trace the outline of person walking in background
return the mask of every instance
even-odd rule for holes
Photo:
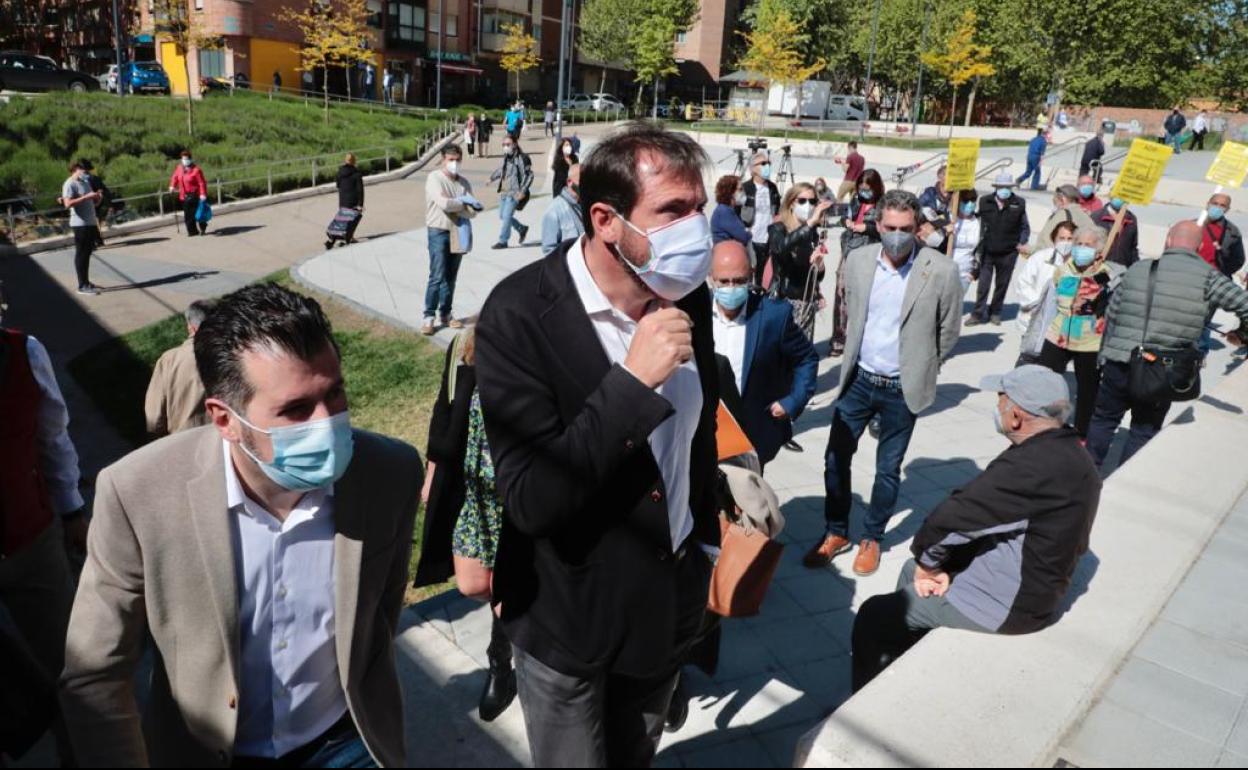
[[[79,487],[80,476],[78,455],[68,433],[69,413],[46,348],[34,337],[6,325],[4,286],[0,283],[0,413],[5,417],[0,423],[0,497],[4,515],[0,519],[0,605],[6,612],[19,644],[34,661],[39,679],[54,683],[64,666],[66,633],[75,591],[67,550],[78,560],[86,554],[88,527]],[[36,698],[35,692],[15,690],[14,680],[0,678],[0,693],[6,706],[2,711],[7,716],[12,705],[32,716],[28,708]],[[53,725],[62,766],[77,766],[63,724],[58,719]],[[6,738],[14,725],[5,723]]]
[[[1173,146],[1175,155],[1181,154],[1181,142],[1182,133],[1187,124],[1186,118],[1183,115],[1178,107],[1175,107],[1171,113],[1164,122],[1164,128],[1166,136],[1166,144]]]
[[[859,189],[865,168],[865,159],[858,151],[858,142],[851,140],[847,145],[848,153],[844,159],[837,158],[833,161],[838,165],[843,165],[845,169],[845,175],[836,195],[836,202],[844,200],[847,195],[852,196]]]
[[[281,74],[279,70],[275,69],[273,73],[272,82],[272,93],[276,95],[281,93],[283,83]]]
[[[1056,268],[1051,278],[1054,285],[1055,315],[1046,333],[1038,363],[1059,374],[1064,374],[1069,363],[1073,360],[1077,384],[1076,407],[1074,427],[1081,438],[1086,438],[1094,407],[1099,384],[1098,355],[1101,348],[1106,322],[1105,316],[1112,290],[1123,268],[1106,261],[1103,255],[1106,237],[1101,228],[1091,227],[1077,230],[1069,261],[1064,259]]]
[[[1024,336],[1018,365],[1040,362],[1040,353],[1048,330],[1056,313],[1055,288],[1054,277],[1056,269],[1068,260],[1073,250],[1076,227],[1072,222],[1061,221],[1049,232],[1052,246],[1035,251],[1016,272],[1014,289],[1019,305],[1016,325]]]
[[[442,163],[440,168],[429,173],[426,182],[426,222],[430,268],[421,333],[427,336],[434,334],[435,313],[439,314],[437,324],[454,329],[462,328],[463,323],[453,317],[452,310],[456,281],[462,259],[470,244],[464,243],[459,236],[463,221],[472,219],[482,206],[473,196],[471,185],[459,172],[463,154],[458,146],[448,145],[441,150]]]
[[[1082,172],[1077,184],[1078,195],[1078,204],[1083,211],[1090,216],[1101,209],[1105,202],[1096,195],[1098,182],[1093,176]]]
[[[169,191],[177,193],[182,206],[187,235],[192,236],[206,234],[207,222],[198,220],[197,215],[201,201],[207,201],[208,190],[202,169],[195,163],[189,150],[182,150],[179,163],[172,174],[169,185]]]
[[[87,181],[92,191],[100,194],[100,198],[95,202],[96,222],[96,248],[102,248],[106,245],[102,233],[102,228],[107,219],[110,202],[112,195],[100,175],[96,174],[92,162],[85,158],[78,161],[83,170],[83,179]]]
[[[211,424],[166,437],[132,453],[99,473],[87,559],[70,622],[60,701],[82,767],[211,766],[398,767],[406,762],[402,693],[396,669],[394,640],[404,602],[414,526],[424,469],[417,450],[399,441],[352,428],[341,361],[329,322],[316,301],[267,282],[222,297],[196,333],[195,350]],[[150,691],[145,693],[146,725],[141,718],[135,678],[151,645]]]
[[[555,119],[556,115],[555,106],[552,101],[548,101],[543,112],[543,116],[544,136],[555,136]]]
[[[477,153],[478,157],[489,158],[489,144],[494,127],[494,123],[487,113],[482,112],[479,116],[476,126],[477,130]]]
[[[772,283],[776,296],[789,302],[797,325],[808,338],[812,338],[817,312],[823,300],[820,288],[825,270],[826,246],[821,242],[820,228],[825,212],[835,204],[829,200],[819,201],[812,185],[799,181],[784,196],[780,217],[770,228],[768,252],[774,270]]]
[[[354,234],[360,223],[364,209],[364,201],[365,191],[364,176],[357,166],[357,156],[353,153],[347,153],[337,173],[336,184],[338,195],[338,207],[340,211],[344,209],[355,211],[356,215],[347,228],[343,238],[344,243],[349,244],[354,243]],[[329,249],[335,244],[332,240],[328,240],[325,245]]]
[[[792,439],[794,421],[798,419],[815,393],[817,376],[818,356],[812,343],[795,322],[793,309],[788,303],[750,292],[751,274],[746,246],[737,240],[725,240],[714,246],[710,282],[714,299],[713,327],[716,353],[728,359],[741,406],[739,420],[762,465],[772,461],[784,445]],[[721,381],[721,390],[729,385]]]
[[[953,259],[957,267],[964,295],[974,280],[977,270],[976,263],[982,240],[982,224],[977,212],[978,193],[974,188],[961,191],[959,207],[951,236],[954,240]]]
[[[416,588],[440,584],[455,576],[457,589],[467,597],[489,601],[492,595],[493,572],[502,533],[503,503],[497,492],[494,467],[489,452],[476,382],[474,330],[470,327],[457,336],[448,350],[438,398],[434,405],[429,432],[428,463],[422,497],[426,512],[420,558],[413,583]],[[512,704],[517,692],[511,646],[496,608],[492,608],[491,640],[487,648],[488,672],[477,709],[482,721],[492,722]]]
[[[1204,140],[1209,128],[1209,124],[1206,110],[1202,109],[1193,122],[1192,135],[1192,141],[1189,149],[1195,151],[1198,145],[1200,150],[1204,151]]]
[[[768,248],[769,230],[781,210],[781,195],[777,186],[770,180],[772,169],[767,153],[759,152],[754,155],[750,163],[751,178],[741,186],[746,198],[737,209],[739,217],[750,230],[753,256],[752,260],[756,285],[766,291],[769,287],[764,284],[764,273],[769,255]]]
[[[1128,269],[1140,259],[1138,221],[1134,213],[1128,209],[1124,215],[1123,224],[1105,259]],[[1092,222],[1101,228],[1107,234],[1112,231],[1117,216],[1124,206],[1122,199],[1115,197],[1091,215]]]
[[[1100,127],[1096,132],[1095,136],[1087,141],[1082,154],[1079,167],[1079,176],[1083,177],[1091,174],[1093,163],[1098,163],[1097,168],[1095,183],[1099,183],[1101,174],[1099,163],[1106,153],[1106,147],[1104,141],[1104,128]],[[1081,178],[1078,184],[1083,185],[1083,181]],[[1087,197],[1092,197],[1090,192]]]
[[[910,546],[914,558],[903,565],[895,593],[871,597],[860,606],[852,630],[852,689],[858,692],[934,627],[1007,635],[1029,634],[1056,623],[1078,561],[1088,550],[1091,529],[1099,506],[1101,481],[1074,431],[1064,425],[1070,407],[1068,387],[1062,377],[1035,365],[1021,367],[1005,375],[985,377],[979,387],[999,394],[994,414],[995,427],[1012,445],[994,459],[981,474],[957,490],[928,516]]]
[[[1131,398],[1129,385],[1132,352],[1139,348],[1172,349],[1195,348],[1209,319],[1218,308],[1237,314],[1241,326],[1226,336],[1229,343],[1240,347],[1248,337],[1248,293],[1200,257],[1201,229],[1194,221],[1182,221],[1171,227],[1160,259],[1141,261],[1127,271],[1110,302],[1106,318],[1106,331],[1099,359],[1102,369],[1100,387],[1087,438],[1088,449],[1098,467],[1103,465],[1120,422],[1128,410],[1132,415],[1130,431],[1119,465],[1124,464],[1161,430],[1171,402],[1141,403]]]
[[[584,234],[583,214],[580,204],[580,185],[581,167],[579,163],[570,167],[567,184],[557,197],[553,200],[542,221],[542,254],[546,255],[552,252],[563,242],[573,238],[578,238]]]
[[[569,169],[580,162],[579,158],[574,150],[574,145],[570,138],[563,138],[552,162],[553,182],[552,195],[558,197],[568,182]]]
[[[77,293],[85,295],[99,295],[100,289],[88,280],[90,260],[99,236],[96,206],[103,198],[102,192],[93,191],[81,163],[75,162],[69,167],[70,175],[62,185],[61,202],[70,212],[69,225],[73,233],[75,246],[74,263],[77,280]]]
[[[725,240],[737,240],[747,249],[747,256],[751,244],[752,236],[738,212],[748,199],[742,187],[740,177],[735,175],[724,175],[718,180],[715,187],[716,206],[711,215],[712,242],[717,244]]]
[[[490,181],[496,183],[500,201],[499,213],[502,224],[498,240],[491,248],[498,249],[507,249],[513,225],[516,228],[520,246],[524,244],[529,228],[515,218],[515,213],[529,198],[534,177],[530,157],[520,149],[517,138],[510,133],[503,141],[503,164],[491,174]]]
[[[833,309],[833,330],[830,342],[829,355],[834,358],[843,354],[848,326],[847,308],[844,301],[846,256],[853,251],[864,246],[879,242],[879,231],[877,225],[877,206],[885,194],[883,180],[876,169],[866,169],[861,176],[856,193],[849,204],[848,213],[841,223],[843,229],[840,238],[841,256],[836,275]]]
[[[371,63],[365,63],[364,67],[363,88],[363,99],[374,102],[376,97],[375,70]]]
[[[475,116],[469,114],[465,123],[464,134],[464,145],[466,148],[466,153],[468,157],[474,156],[474,150],[476,142],[477,126]]]
[[[1008,171],[1002,171],[993,182],[994,194],[983,196],[978,205],[983,235],[980,249],[978,293],[975,306],[966,323],[967,327],[980,325],[989,322],[1000,326],[1002,309],[1019,253],[1029,241],[1030,233],[1025,201],[1012,190],[1016,183]]]
[[[919,246],[915,239],[920,213],[917,197],[907,191],[891,190],[879,202],[881,243],[853,250],[847,258],[845,299],[850,323],[825,458],[825,535],[803,558],[807,568],[826,568],[835,556],[851,550],[850,516],[853,505],[851,465],[861,436],[874,416],[880,416],[880,430],[874,486],[852,570],[859,576],[872,575],[880,565],[880,542],[899,495],[901,469],[918,416],[935,401],[937,376],[942,362],[949,357],[959,338],[962,291],[955,264],[941,252]]]
[[[1027,162],[1026,171],[1016,179],[1016,184],[1021,185],[1030,177],[1031,179],[1030,190],[1043,190],[1041,183],[1041,163],[1047,148],[1047,141],[1044,129],[1038,129],[1036,136],[1028,143]]]
[[[198,300],[191,303],[183,314],[186,322],[187,338],[182,344],[163,353],[157,361],[146,393],[145,404],[146,427],[149,435],[157,438],[206,424],[205,392],[197,367],[194,354],[194,337],[212,308],[212,302]]]
[[[1054,192],[1053,201],[1054,210],[1039,232],[1035,249],[1045,249],[1052,246],[1051,235],[1056,225],[1060,222],[1068,222],[1075,225],[1076,230],[1093,227],[1094,223],[1090,215],[1080,205],[1080,193],[1077,188],[1071,185],[1062,185]]]
[[[524,111],[523,106],[518,100],[512,106],[505,115],[505,124],[506,130],[513,142],[519,143],[524,120]]]
[[[394,73],[388,68],[383,71],[383,100],[386,105],[394,105]]]
[[[534,767],[648,767],[654,756],[682,663],[703,624],[711,566],[706,552],[721,542],[714,487],[718,476],[715,436],[718,384],[708,286],[711,246],[702,178],[711,160],[692,137],[641,123],[607,137],[588,154],[582,170],[581,201],[586,213],[586,236],[507,276],[488,297],[477,326],[476,357],[478,385],[506,523],[495,567],[494,590],[513,653]]]

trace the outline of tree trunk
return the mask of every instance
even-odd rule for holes
[[[759,116],[757,132],[757,136],[761,137],[767,112],[767,108],[768,96],[771,85],[769,80],[767,87],[763,90],[761,103],[759,112]]]
[[[953,87],[953,95],[950,118],[949,124],[950,128],[949,138],[953,139],[954,128],[956,117],[958,92],[956,84]]]
[[[354,68],[352,65],[348,65],[345,67],[346,91],[348,103],[350,103],[352,95],[352,80]]]
[[[605,66],[601,71],[600,88],[600,93],[605,92],[605,82],[607,78],[607,70]]]
[[[795,112],[794,117],[799,125],[803,119],[802,110],[804,91],[804,83],[799,83],[797,87],[797,94]],[[786,131],[786,138],[787,136],[787,129]]]
[[[327,64],[323,71],[323,82],[322,86],[324,105],[324,121],[327,125],[329,121],[329,111],[330,103],[328,91],[328,76],[329,68]]]
[[[658,103],[659,93],[658,84],[659,80],[656,74],[653,84],[654,93],[653,98],[653,111],[652,118],[657,120],[658,116]]]
[[[977,76],[973,82],[970,94],[964,122],[964,127],[970,127],[971,123],[973,110],[974,106],[979,79]]]
[[[194,136],[193,115],[193,86],[190,75],[189,60],[190,53],[184,49],[183,65],[187,86],[187,96],[186,100],[187,108],[187,127],[189,136]]]

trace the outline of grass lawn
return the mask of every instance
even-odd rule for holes
[[[440,383],[445,353],[416,333],[396,328],[363,314],[339,302],[296,285],[285,270],[266,278],[317,299],[328,315],[340,347],[354,426],[399,438],[425,452],[431,411]],[[111,340],[82,354],[69,364],[70,373],[127,439],[138,445],[147,441],[142,412],[144,397],[153,366],[161,353],[185,340],[185,324],[180,314]],[[408,591],[408,604],[453,588],[453,582],[424,589]],[[420,551],[424,510],[417,520],[412,568]]]

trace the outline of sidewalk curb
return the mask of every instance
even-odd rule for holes
[[[273,205],[315,197],[334,192],[337,188],[333,182],[311,187],[214,206],[214,216],[251,210]],[[460,136],[453,132],[437,142],[419,158],[395,170],[365,177],[365,185],[373,185],[406,179],[421,170],[437,157],[443,147],[456,141]],[[0,244],[0,257],[26,256],[73,246],[73,236],[60,235],[17,245]],[[144,233],[166,227],[170,224],[170,216],[179,217],[181,212],[173,212],[158,216],[148,217],[104,230],[108,238]]]

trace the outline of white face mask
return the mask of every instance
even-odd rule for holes
[[[459,161],[449,161],[446,165],[446,170],[449,175],[453,176],[457,176],[459,168]]]
[[[573,154],[573,148],[569,145],[563,145],[562,151],[565,156],[569,156]]]
[[[1054,245],[1055,252],[1063,258],[1069,257],[1074,245],[1074,241],[1057,241]]]
[[[813,212],[813,205],[808,203],[798,204],[793,207],[793,211],[796,218],[801,222],[807,222],[810,218]]]
[[[744,206],[747,202],[748,199],[744,191],[737,191],[734,196],[734,202],[736,206]]]
[[[925,242],[928,247],[935,249],[939,247],[943,239],[941,231],[934,231],[926,237]]]
[[[185,167],[190,167],[193,162],[191,158],[183,157],[181,160],[182,165]]]
[[[615,249],[618,257],[627,264],[655,295],[669,301],[678,301],[706,282],[711,266],[712,243],[709,222],[699,211],[665,225],[643,232],[620,214],[615,212],[625,226],[647,239],[649,243],[649,258],[645,265],[638,267],[625,258],[616,244]]]

